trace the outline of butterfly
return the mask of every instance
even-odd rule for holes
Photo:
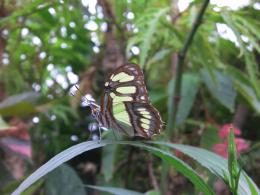
[[[134,136],[142,137],[147,139],[151,138],[154,134],[159,134],[163,126],[163,122],[162,121],[159,113],[156,108],[153,107],[149,101],[148,94],[144,80],[144,76],[142,70],[137,64],[128,63],[124,65],[117,68],[111,73],[110,73],[105,81],[104,86],[104,91],[102,95],[101,100],[100,107],[94,106],[92,104],[92,113],[100,125],[101,126],[110,129],[115,129],[124,134],[131,137],[136,137]]]

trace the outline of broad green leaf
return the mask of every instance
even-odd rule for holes
[[[86,187],[98,190],[99,191],[106,192],[110,193],[114,195],[141,195],[144,193],[135,192],[137,191],[128,190],[123,188],[119,188],[104,186],[100,186],[86,185]]]
[[[86,192],[83,186],[83,184],[81,180],[78,176],[77,174],[72,168],[65,164],[63,164],[63,165],[57,168],[48,174],[45,181],[45,194],[48,195],[58,195],[56,194],[69,195],[73,194],[76,195],[81,195],[86,194]]]
[[[105,140],[100,142],[96,141],[89,141],[78,144],[69,148],[58,154],[51,159],[46,163],[39,168],[33,173],[24,181],[20,185],[11,195],[17,195],[19,194],[39,179],[56,168],[60,165],[78,155],[84,152],[94,149],[106,146],[110,144],[120,144],[129,145],[142,148],[143,149],[149,151],[160,158],[168,162],[172,166],[186,177],[201,191],[206,194],[213,194],[213,191],[211,189],[200,177],[191,167],[184,162],[173,155],[167,152],[157,148],[140,142],[112,141]]]
[[[230,110],[232,112],[234,111],[235,101],[236,95],[237,95],[235,90],[234,89],[233,83],[230,77],[229,76],[224,74],[217,70],[216,70],[213,72],[215,76],[216,81],[215,82],[206,69],[202,69],[200,72],[202,78],[209,91],[212,95],[214,97],[224,106]]]
[[[229,172],[228,171],[228,164],[227,160],[220,156],[216,155],[216,154],[201,148],[190,146],[178,144],[174,144],[165,142],[159,142],[151,141],[148,143],[153,143],[164,147],[166,146],[170,148],[178,150],[182,152],[192,158],[196,161],[202,166],[206,168],[212,173],[221,178],[224,179],[224,174]],[[239,181],[238,190],[238,194],[241,195],[250,194],[250,188],[244,176],[242,175],[246,174],[243,170]],[[256,184],[252,181],[251,181],[254,188],[254,189],[260,193],[259,189],[258,189]]]
[[[181,124],[185,121],[189,114],[192,107],[197,93],[199,88],[200,81],[198,77],[198,76],[188,73],[190,74],[185,74],[183,75],[182,84],[181,89],[182,87],[180,101],[179,103],[177,115],[176,120],[176,125],[180,125]],[[169,94],[173,94],[175,83],[175,81],[173,80],[169,82],[168,90]],[[169,99],[168,104],[172,103],[171,102]],[[167,106],[170,108],[171,108],[171,106]]]
[[[34,92],[28,92],[9,97],[1,102],[0,105],[0,115],[5,116],[14,116],[18,115],[19,116],[34,113],[36,112],[35,104],[39,97],[39,94],[38,94]]]

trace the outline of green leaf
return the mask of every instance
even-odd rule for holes
[[[147,62],[147,69],[149,69],[150,65],[161,60],[165,59],[172,51],[171,49],[167,48],[168,49],[163,49],[159,51],[152,56]]]
[[[29,6],[24,6],[24,8],[18,10],[13,12],[11,15],[4,18],[0,20],[0,26],[5,24],[5,23],[13,21],[19,17],[31,15],[31,14],[36,13],[41,10],[45,10],[51,7],[54,7],[58,5],[60,3],[47,3],[41,0],[37,0],[37,1],[30,3]]]
[[[0,115],[0,131],[9,127],[10,127],[3,119]]]
[[[64,164],[48,174],[45,183],[45,194],[48,195],[58,195],[56,194],[69,195],[73,194],[76,195],[81,195],[86,194],[86,192],[83,186],[82,182],[76,173],[72,168],[65,164]]]
[[[37,99],[38,101],[39,96],[40,95],[34,92],[27,92],[18,95],[12,96],[9,97],[0,103],[0,115],[5,116],[22,116],[36,112],[36,108],[35,107]]]
[[[228,167],[230,178],[230,183],[229,181],[230,187],[230,188],[233,194],[237,194],[236,189],[235,183],[239,183],[236,181],[240,179],[238,177],[237,179],[238,170],[238,166],[236,156],[236,147],[235,142],[234,131],[232,127],[230,130],[228,141]]]
[[[102,172],[104,175],[105,181],[109,181],[113,176],[114,166],[114,162],[117,146],[115,145],[109,145],[105,147],[104,146],[102,153]],[[114,136],[111,130],[107,135],[106,138],[110,138],[114,137]]]
[[[98,190],[99,191],[106,192],[110,193],[114,195],[141,195],[144,193],[135,192],[137,191],[128,190],[121,188],[110,187],[104,186],[97,186],[89,185],[85,185],[86,187]]]
[[[161,195],[161,193],[159,191],[155,190],[152,190],[148,191],[144,194],[147,195]]]
[[[60,165],[78,155],[86,151],[98,148],[103,147],[110,144],[122,144],[129,145],[142,148],[152,153],[162,159],[166,161],[173,166],[186,177],[201,191],[206,194],[213,194],[213,191],[211,189],[200,177],[191,167],[184,162],[173,155],[167,152],[140,142],[112,141],[105,140],[100,142],[96,141],[89,141],[78,144],[69,148],[58,154],[51,159],[46,163],[39,168],[26,179],[20,185],[11,195],[18,195],[36,181]]]
[[[195,98],[199,88],[200,81],[198,77],[199,76],[197,76],[193,74],[187,73],[183,75],[182,84],[181,89],[182,87],[181,94],[178,110],[177,113],[176,121],[176,125],[179,125],[183,123],[187,118],[193,105]],[[173,94],[175,84],[175,80],[171,80],[169,84],[168,89],[169,94]],[[169,98],[168,104],[172,103],[171,102]],[[169,104],[168,107],[170,108]]]
[[[238,166],[236,156],[236,147],[234,133],[233,127],[232,129],[231,127],[229,136],[228,141],[228,165],[229,173],[233,174],[231,176],[231,180],[233,176],[236,176],[238,169],[237,171]]]
[[[206,69],[202,69],[200,72],[201,75],[203,80],[209,91],[212,95],[214,97],[224,106],[230,110],[232,112],[234,111],[235,101],[236,95],[237,95],[235,90],[234,89],[233,83],[230,77],[224,74],[217,70],[216,70],[213,72],[215,76],[215,80],[211,77],[209,73]]]
[[[246,69],[249,75],[249,79],[254,87],[254,89],[256,92],[258,98],[260,98],[259,82],[258,81],[259,73],[258,66],[255,59],[253,54],[251,53],[253,52],[249,52],[241,37],[241,34],[238,29],[235,22],[234,22],[232,17],[227,13],[229,12],[224,12],[222,13],[221,14],[223,19],[232,30],[234,33],[236,37],[240,47],[241,51],[240,55],[244,54]]]
[[[156,28],[160,18],[161,17],[166,14],[169,10],[168,6],[167,8],[160,9],[159,11],[157,10],[154,15],[153,15],[151,20],[149,20],[148,27],[146,30],[145,37],[145,38],[142,43],[140,47],[141,51],[140,56],[140,66],[143,68],[146,62],[149,50],[150,50],[153,37],[154,33],[156,32]]]
[[[243,174],[249,186],[251,193],[251,195],[257,195],[259,194],[258,190],[259,191],[256,187],[254,183],[252,181],[246,174]]]
[[[225,173],[228,173],[228,164],[227,160],[211,152],[204,149],[191,146],[183,145],[179,144],[175,144],[164,142],[159,142],[151,141],[148,143],[153,143],[164,147],[166,146],[180,151],[192,158],[196,161],[202,166],[206,168],[212,173],[217,176],[223,179],[225,178]],[[250,194],[250,187],[249,187],[245,178],[243,175],[246,174],[244,171],[240,178],[238,188],[238,194],[241,195]],[[256,185],[252,180],[252,184],[256,190],[260,192]]]
[[[235,87],[237,91],[254,109],[259,115],[260,113],[260,103],[259,99],[258,99],[255,91],[254,90],[252,85],[249,80],[248,80],[246,75],[245,75],[240,71],[235,68],[230,67],[226,69],[228,75],[230,75],[233,81]]]

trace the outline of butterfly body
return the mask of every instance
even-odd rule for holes
[[[136,136],[147,138],[149,138],[155,134],[159,134],[162,127],[162,123],[160,115],[158,111],[151,105],[149,101],[148,94],[144,81],[144,77],[142,71],[138,65],[130,63],[119,67],[113,72],[109,75],[105,82],[104,87],[104,92],[101,98],[100,112],[97,119],[101,125],[107,128],[115,129],[131,137]]]

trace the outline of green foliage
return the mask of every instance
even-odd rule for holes
[[[36,181],[63,163],[76,156],[86,151],[105,146],[109,144],[127,144],[141,148],[151,152],[155,155],[161,158],[166,161],[173,166],[179,171],[185,175],[196,187],[206,194],[213,194],[213,192],[207,184],[197,175],[195,171],[190,168],[186,163],[167,152],[151,146],[136,142],[132,142],[108,141],[97,142],[93,141],[85,142],[74,146],[60,153],[54,157],[49,161],[37,170],[22,183],[16,190],[16,191],[11,194],[15,195],[20,193],[23,191]]]
[[[227,108],[232,112],[234,112],[235,102],[236,94],[236,90],[235,92],[234,87],[231,79],[227,76],[223,74],[216,70],[213,72],[215,80],[213,80],[213,79],[207,71],[208,70],[203,69],[202,71],[201,69],[201,75],[203,80],[209,91],[221,104]]]
[[[67,165],[62,165],[47,175],[45,182],[45,193],[48,195],[52,195],[61,194],[68,195],[73,194],[80,195],[85,194],[85,190],[82,182],[74,170]]]
[[[31,114],[36,112],[36,103],[39,98],[39,94],[38,94],[34,92],[26,92],[15,96],[11,96],[6,99],[0,103],[0,115],[5,116],[19,116]]]
[[[84,142],[67,149],[57,155],[51,159],[37,170],[30,176],[12,193],[13,195],[18,194],[27,188],[36,181],[60,165],[78,155],[86,151],[91,150],[102,147],[112,144],[124,144],[139,147],[152,153],[157,156],[166,161],[176,169],[186,176],[197,188],[206,194],[213,194],[213,192],[210,188],[196,173],[191,167],[181,160],[176,157],[165,150],[162,150],[156,147],[148,145],[144,143],[139,142],[113,141],[105,140],[100,142],[92,141]],[[151,143],[176,149],[186,154],[194,159],[203,166],[207,168],[214,174],[224,179],[226,177],[222,174],[229,171],[229,167],[227,161],[220,157],[206,150],[194,147],[177,144],[173,144],[165,142],[149,142]],[[245,194],[248,189],[252,187],[252,185],[248,186],[246,180],[244,179],[238,183],[238,188],[239,194]],[[257,187],[253,184],[255,190],[258,191]]]
[[[95,189],[102,192],[106,192],[116,195],[122,195],[120,194],[129,195],[140,195],[143,193],[139,193],[131,190],[128,190],[120,188],[109,187],[101,186],[86,185],[86,187],[93,189]]]
[[[93,189],[114,194],[138,194],[142,191],[148,194],[161,194],[163,189],[157,189],[156,182],[163,179],[163,163],[167,162],[172,169],[166,171],[169,175],[164,184],[171,190],[176,190],[176,194],[186,193],[191,195],[201,190],[205,194],[213,194],[213,185],[215,176],[224,180],[233,194],[260,194],[257,185],[257,155],[260,150],[256,147],[253,154],[250,148],[239,156],[247,160],[242,169],[237,165],[234,136],[230,134],[228,161],[208,150],[221,141],[218,131],[224,123],[231,123],[237,114],[240,104],[248,109],[247,120],[240,126],[242,133],[241,138],[245,137],[252,146],[257,145],[260,135],[257,128],[259,124],[249,121],[259,121],[260,109],[260,81],[259,77],[260,35],[259,11],[253,1],[247,6],[234,10],[209,4],[192,42],[188,48],[186,57],[183,62],[181,93],[178,104],[177,116],[172,131],[181,132],[175,137],[168,137],[164,129],[160,135],[152,138],[161,141],[146,143],[136,141],[126,142],[106,140],[114,137],[110,131],[102,142],[82,142],[98,135],[97,131],[89,132],[89,126],[93,121],[89,108],[81,105],[80,96],[71,97],[70,92],[74,94],[73,85],[79,84],[83,94],[90,93],[98,101],[102,94],[104,80],[107,74],[106,59],[115,64],[122,59],[139,64],[144,69],[145,79],[151,102],[159,111],[164,121],[168,118],[173,106],[169,103],[174,91],[174,84],[177,77],[176,66],[180,51],[185,45],[185,41],[194,24],[195,19],[203,2],[198,0],[194,1],[184,10],[179,12],[177,1],[155,0],[122,1],[110,0],[104,5],[85,5],[88,1],[19,0],[15,1],[4,0],[0,7],[0,148],[0,156],[6,158],[5,152],[2,148],[1,139],[7,136],[19,137],[19,133],[15,134],[8,128],[20,129],[13,123],[17,118],[28,125],[26,131],[32,143],[34,165],[27,166],[26,160],[23,167],[30,173],[44,162],[46,163],[24,180],[17,192],[24,190],[34,182],[39,181],[25,193],[31,194],[43,187],[45,194],[56,194],[73,193],[84,194],[86,189]],[[82,185],[89,181],[84,178],[79,179],[73,168],[78,167],[74,160],[81,164],[92,162],[98,168],[93,177],[98,186]],[[0,176],[0,190],[7,194],[14,190],[15,184],[8,188],[12,173],[11,162],[0,159],[3,172]],[[194,186],[189,187],[189,182],[184,183],[185,188],[175,189],[179,176],[177,172],[186,177]],[[76,156],[77,160],[73,159],[72,168],[65,166],[54,169]],[[181,156],[177,157],[172,153],[172,149],[180,151],[192,159]],[[147,151],[153,154],[154,161],[148,166]],[[39,178],[47,175],[45,185]],[[170,140],[187,145],[174,144],[164,140]],[[33,117],[38,117],[39,122],[32,122]],[[103,148],[94,154],[96,148]],[[112,37],[113,45],[108,41]],[[71,185],[75,191],[70,191]],[[7,185],[8,191],[3,190]],[[254,176],[249,177],[246,172]]]
[[[195,98],[199,88],[200,82],[199,77],[193,74],[185,74],[186,75],[183,75],[182,88],[181,97],[180,98],[179,107],[176,119],[176,125],[180,125],[181,124],[185,121],[189,114],[193,105]],[[169,95],[173,93],[175,81],[171,81],[168,87]],[[167,103],[170,104],[170,102]]]

